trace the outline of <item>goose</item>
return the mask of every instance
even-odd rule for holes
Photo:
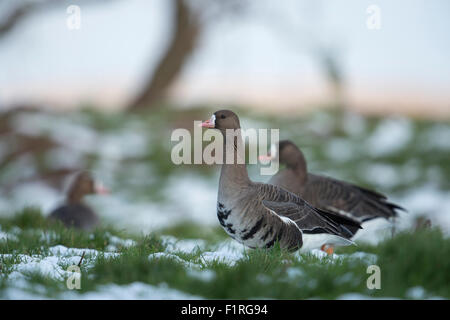
[[[99,225],[99,219],[95,212],[82,202],[84,196],[92,194],[107,194],[108,190],[99,183],[95,182],[91,175],[87,172],[79,172],[76,176],[67,193],[65,204],[57,208],[50,213],[49,218],[51,220],[57,220],[62,222],[68,228],[72,227],[76,229],[85,230],[92,230]]]
[[[246,246],[252,248],[271,248],[277,241],[280,247],[292,251],[303,248],[308,234],[316,234],[328,237],[329,241],[344,245],[353,243],[347,239],[354,235],[349,231],[348,227],[360,228],[360,223],[354,219],[321,209],[315,208],[298,196],[280,187],[268,184],[252,182],[249,177],[245,163],[245,155],[243,151],[243,143],[240,131],[240,122],[238,116],[230,110],[219,110],[212,115],[210,119],[201,123],[201,127],[219,130],[224,138],[223,158],[224,162],[221,166],[217,203],[217,216],[220,224],[229,236]],[[234,160],[226,162],[226,158]]]
[[[266,156],[260,156],[259,159],[265,161],[277,158],[280,164],[286,165],[285,169],[280,171],[271,178],[268,183],[285,189],[297,195],[315,207],[332,212],[357,219],[360,223],[377,218],[382,218],[389,219],[398,216],[396,210],[405,210],[405,209],[388,201],[386,196],[382,194],[348,182],[338,180],[330,177],[309,173],[307,169],[307,164],[304,156],[301,150],[290,140],[281,140],[278,145],[272,145],[270,154]],[[355,233],[359,230],[351,226],[350,231]]]

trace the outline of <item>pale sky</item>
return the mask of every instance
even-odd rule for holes
[[[299,104],[320,101],[327,92],[326,83],[312,48],[319,45],[333,48],[338,54],[344,70],[349,96],[353,102],[365,104],[376,103],[380,99],[385,104],[408,105],[409,101],[450,109],[450,22],[448,18],[450,3],[444,0],[359,1],[361,0],[331,1],[262,0],[253,2],[253,8],[243,17],[221,20],[206,31],[199,49],[188,64],[173,91],[173,96],[180,101],[194,102],[211,101],[238,103]],[[88,101],[105,105],[121,105],[133,96],[163,51],[167,42],[169,3],[164,0],[117,0],[107,4],[81,6],[81,30],[69,30],[66,25],[66,6],[35,14],[0,42],[0,104],[30,100],[72,105]],[[381,11],[381,29],[369,30],[365,23],[369,15],[366,11],[370,5],[376,5]]]

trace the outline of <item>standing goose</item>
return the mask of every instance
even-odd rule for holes
[[[286,164],[286,169],[279,172],[270,179],[268,183],[281,187],[299,196],[315,207],[356,218],[360,223],[380,217],[387,219],[397,216],[396,209],[405,210],[397,205],[387,201],[387,197],[377,192],[342,181],[324,176],[308,173],[306,161],[304,156],[300,149],[292,142],[287,140],[282,140],[278,146],[272,146],[270,155],[261,157],[259,159],[271,159],[278,157],[280,164]],[[358,229],[349,229],[355,233]]]
[[[56,209],[49,215],[49,219],[61,221],[65,226],[83,230],[93,230],[99,223],[99,218],[91,209],[82,202],[83,197],[90,194],[105,194],[109,192],[102,185],[95,182],[89,173],[85,172],[80,172],[75,178],[69,189],[66,199],[66,203]]]
[[[341,216],[313,207],[296,195],[276,186],[260,183],[254,183],[249,179],[245,163],[245,157],[241,135],[239,118],[230,110],[221,110],[214,113],[210,119],[202,123],[202,127],[219,129],[224,138],[223,161],[220,175],[217,206],[217,214],[219,222],[227,233],[234,239],[251,248],[271,248],[277,240],[281,248],[296,250],[302,247],[304,243],[304,234],[322,234],[339,239],[349,245],[348,237],[353,235],[344,225],[359,227],[359,223],[353,219]],[[234,161],[225,161],[230,158]]]

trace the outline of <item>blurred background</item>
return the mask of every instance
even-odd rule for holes
[[[238,112],[243,128],[280,128],[280,138],[294,140],[305,153],[311,171],[350,181],[382,192],[409,210],[398,219],[400,227],[413,227],[418,216],[424,216],[448,234],[450,227],[450,25],[448,17],[450,2],[443,0],[361,1],[275,0],[72,0],[2,0],[0,6],[0,215],[10,215],[26,206],[38,206],[45,215],[63,201],[68,179],[76,170],[89,169],[112,190],[112,195],[90,197],[87,201],[105,221],[123,228],[146,232],[182,223],[217,225],[215,209],[219,167],[203,165],[174,166],[170,160],[172,130],[178,128],[193,129],[193,121],[207,119],[212,112],[225,106]],[[260,166],[250,165],[251,179],[266,182],[269,177],[258,176]]]

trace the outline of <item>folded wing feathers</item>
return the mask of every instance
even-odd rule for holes
[[[300,229],[310,231],[314,233],[314,229],[321,234],[320,230],[333,234],[346,237],[353,235],[342,223],[360,228],[360,223],[355,219],[340,215],[339,214],[316,208],[310,205],[305,201],[296,195],[276,186],[272,185],[262,184],[262,188],[261,192],[265,195],[264,200],[261,202],[270,210],[281,216],[287,217],[293,220],[298,225]]]

